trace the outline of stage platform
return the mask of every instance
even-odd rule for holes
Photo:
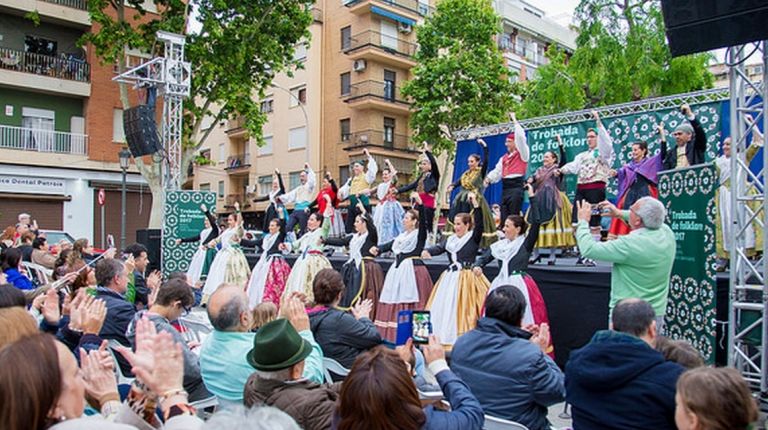
[[[596,331],[608,328],[608,307],[610,291],[611,263],[600,262],[594,267],[576,266],[576,258],[562,258],[553,266],[548,266],[545,261],[529,266],[528,272],[538,284],[547,307],[555,355],[555,361],[563,369],[571,351],[586,345]],[[718,291],[717,321],[728,321],[728,274],[718,274],[717,283]],[[443,255],[424,261],[434,283],[448,264],[447,257]],[[723,347],[726,343],[722,337],[722,332],[726,326],[718,323],[718,342],[716,359],[719,364],[725,364],[726,356]],[[337,253],[328,258],[338,271],[347,259],[344,255]],[[484,273],[489,280],[494,280],[499,269],[495,263],[485,268]],[[394,260],[382,258],[377,260],[385,273]],[[246,256],[251,267],[255,266],[257,259],[256,254],[246,252]],[[297,257],[292,255],[287,258],[291,266]]]

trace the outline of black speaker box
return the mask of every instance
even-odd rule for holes
[[[673,56],[679,56],[768,39],[768,3],[764,0],[661,0],[662,9],[670,50]]]
[[[161,248],[161,229],[141,229],[136,231],[136,242],[144,245],[147,249],[150,262],[145,273],[150,273],[155,270],[160,270]]]
[[[140,105],[124,111],[124,128],[126,140],[133,157],[138,157],[155,153],[162,149],[162,145],[157,130],[154,107],[149,105]]]

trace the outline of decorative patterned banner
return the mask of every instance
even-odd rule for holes
[[[665,172],[659,175],[659,198],[667,208],[667,222],[675,234],[677,246],[674,267],[673,265],[664,331],[667,336],[674,339],[685,339],[700,351],[708,364],[714,364],[716,343],[716,275],[715,226],[714,222],[716,210],[714,195],[717,184],[716,171],[714,165],[709,164]]]
[[[175,191],[167,193],[164,210],[164,219],[162,233],[162,252],[161,261],[163,274],[167,274],[177,271],[186,271],[200,242],[176,244],[176,240],[187,237],[198,236],[203,229],[205,216],[200,207],[203,203],[214,213],[216,206],[216,192],[202,191]]]

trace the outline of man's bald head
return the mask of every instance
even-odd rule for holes
[[[248,331],[250,324],[250,314],[248,306],[248,298],[242,287],[230,284],[222,284],[211,296],[208,302],[207,313],[211,323],[216,330],[233,332],[242,331]]]

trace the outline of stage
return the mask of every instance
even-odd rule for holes
[[[594,267],[577,266],[575,257],[558,259],[556,266],[549,266],[544,262],[529,266],[528,272],[537,283],[546,303],[557,364],[563,369],[571,351],[585,345],[596,331],[608,328],[608,307],[610,291],[611,264],[600,262]],[[717,276],[717,321],[728,321],[728,276],[726,272]],[[423,260],[435,283],[447,265],[447,257],[443,255],[430,260]],[[722,333],[726,326],[718,323],[718,344],[716,358],[717,364],[725,364],[726,358]],[[337,253],[329,258],[334,268],[338,270],[348,259],[341,254]],[[485,268],[484,273],[489,280],[494,280],[499,270],[495,263]],[[394,260],[382,258],[377,260],[385,273]],[[256,266],[257,254],[246,252],[246,256],[251,267]],[[289,255],[288,262],[292,265],[297,256]]]

